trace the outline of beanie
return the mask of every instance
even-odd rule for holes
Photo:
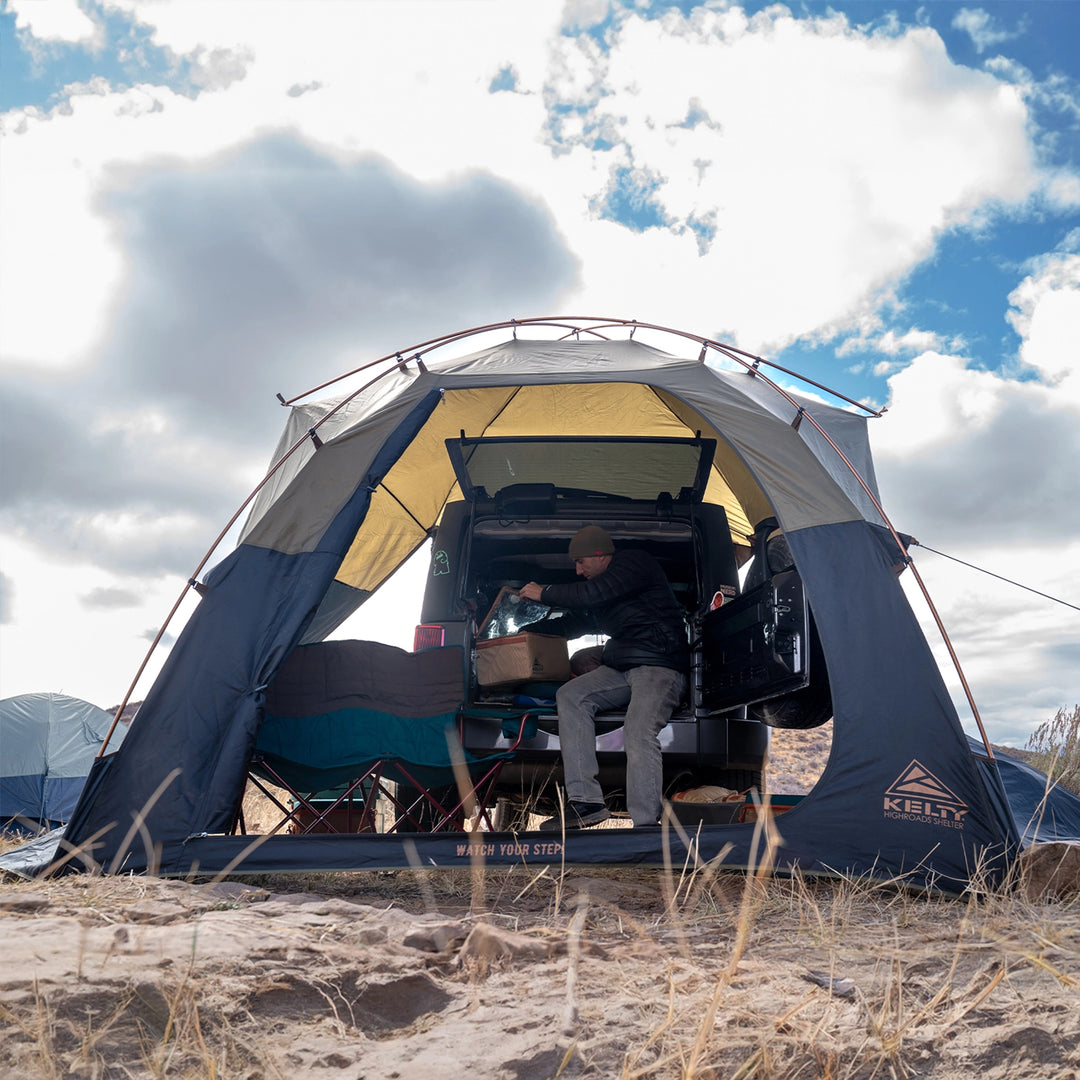
[[[572,539],[569,546],[569,554],[572,559],[614,554],[615,549],[611,536],[602,528],[591,524],[579,530]]]

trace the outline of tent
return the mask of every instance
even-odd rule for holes
[[[0,700],[0,830],[25,833],[53,828],[68,821],[76,805],[94,760],[112,724],[112,716],[101,708],[74,697],[51,693],[32,693]],[[126,729],[121,726],[114,737],[118,746]]]
[[[98,761],[66,839],[108,871],[155,869],[168,874],[352,869],[464,864],[480,853],[490,862],[663,862],[666,844],[677,861],[689,844],[702,860],[720,855],[733,867],[752,865],[757,837],[746,825],[708,825],[691,839],[660,828],[576,833],[554,844],[550,836],[489,834],[469,843],[449,835],[328,835],[230,836],[269,683],[296,645],[324,639],[422,545],[457,489],[443,441],[460,435],[599,434],[694,435],[718,441],[705,500],[722,503],[735,536],[770,514],[779,520],[804,582],[827,659],[834,711],[833,750],[815,790],[780,819],[779,869],[866,875],[961,891],[975,872],[1001,872],[1022,842],[989,746],[971,749],[941,675],[896,574],[907,553],[879,507],[864,414],[781,389],[768,363],[704,337],[628,321],[559,318],[513,321],[435,339],[346,375],[363,386],[329,400],[296,399],[268,475],[253,498],[239,545],[195,586],[200,598],[121,748]],[[480,332],[496,343],[457,357],[451,349]],[[664,351],[643,339],[651,334],[685,354]]]

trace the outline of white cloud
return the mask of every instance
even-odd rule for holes
[[[1016,37],[1017,33],[1002,29],[997,19],[981,8],[970,9],[962,8],[952,20],[952,26],[967,33],[970,37],[978,53]]]
[[[934,544],[927,539],[928,546],[971,563],[969,567],[915,546],[910,553],[946,626],[990,740],[1023,747],[1032,730],[1062,707],[1071,707],[1077,700],[1080,665],[1080,612],[1018,587],[1015,582],[1074,604],[1080,604],[1070,569],[1080,561],[1080,543],[1056,540],[1028,548],[1025,557],[1018,560],[1015,548],[1004,546],[965,546]],[[959,679],[929,610],[911,575],[904,574],[905,584],[968,733],[979,734]]]
[[[96,23],[84,12],[77,0],[7,0],[7,9],[16,15],[16,29],[24,32],[40,42],[59,43],[74,43],[92,41],[97,35]]]
[[[33,692],[64,692],[106,708],[119,702],[148,650],[143,631],[150,625],[159,626],[183,588],[183,579],[156,576],[118,576],[101,570],[72,552],[51,556],[42,554],[32,543],[0,536],[0,559],[17,586],[12,590],[9,622],[0,622],[0,697]],[[119,598],[123,593],[139,597],[132,607],[100,602],[88,612],[85,599]],[[144,690],[156,675],[169,652],[163,647],[149,661]],[[197,604],[193,593],[182,604],[176,626],[180,626]]]
[[[672,222],[672,233],[694,220],[715,222],[707,256],[698,258],[695,235],[663,235],[620,273],[618,258],[604,257],[612,232],[594,221],[574,228],[586,266],[611,270],[615,287],[595,290],[601,296],[633,290],[650,254],[664,266],[685,265],[687,272],[653,293],[653,302],[682,316],[706,310],[719,324],[739,328],[741,343],[756,350],[856,318],[892,282],[929,254],[940,231],[970,222],[985,204],[1022,203],[1040,183],[1028,135],[1026,110],[1016,89],[981,72],[954,66],[937,34],[926,28],[866,36],[839,17],[798,20],[775,7],[748,20],[738,11],[669,12],[662,20],[626,15],[608,53],[590,39],[563,38],[547,87],[548,100],[563,109],[560,133],[595,164],[589,198],[602,205],[621,167],[659,178],[654,198],[657,215]],[[685,124],[693,103],[709,123]],[[615,148],[596,148],[598,135]]]
[[[1013,307],[1006,317],[1023,339],[1020,355],[1023,362],[1038,371],[1042,378],[1056,389],[1062,400],[1072,407],[1080,407],[1080,365],[1077,358],[1077,343],[1080,332],[1080,254],[1063,253],[1045,257],[1035,274],[1025,279],[1008,298]]]
[[[878,352],[892,357],[911,356],[923,352],[940,350],[945,344],[940,335],[932,331],[920,330],[914,327],[902,333],[891,329],[883,333],[870,333],[864,332],[843,342],[836,352],[838,358],[861,352]],[[881,365],[883,373],[890,373],[898,369],[896,362],[885,362]],[[954,350],[960,347],[959,342],[953,341],[947,344],[950,349]]]
[[[877,350],[893,356],[908,352],[919,352],[937,348],[940,344],[940,336],[933,332],[912,329],[903,334],[898,334],[894,331],[890,330],[875,341],[874,345]]]
[[[1080,396],[1076,392],[1080,360],[1075,348],[1080,332],[1077,255],[1058,254],[1046,256],[1010,296],[1010,320],[1022,338],[1020,357],[1041,378],[1021,381],[976,368],[960,357],[926,352],[890,380],[889,412],[870,427],[885,508],[896,525],[931,547],[1072,604],[1080,604],[1074,568],[1080,563],[1080,480]],[[952,637],[981,712],[997,740],[1022,745],[1033,727],[1077,699],[1076,671],[1080,671],[1080,613],[916,548],[913,553]],[[923,622],[930,642],[939,640],[933,621],[924,615]],[[949,670],[949,658],[937,647],[943,670]],[[958,679],[952,679],[953,696],[962,701]]]
[[[154,25],[154,42],[196,62],[223,56],[222,91],[192,99],[145,85],[103,97],[85,91],[70,102],[72,116],[25,114],[7,117],[8,144],[0,225],[22,261],[0,265],[6,355],[36,362],[73,366],[101,334],[122,281],[123,255],[94,198],[118,163],[143,164],[166,152],[180,161],[218,153],[266,129],[294,130],[346,159],[376,151],[419,182],[442,182],[468,169],[488,171],[546,205],[586,269],[578,295],[582,306],[605,314],[632,309],[673,325],[724,326],[755,352],[775,347],[800,334],[831,334],[879,305],[893,281],[929,253],[940,230],[969,220],[984,204],[1017,204],[1040,185],[1021,95],[1011,85],[951,63],[937,34],[926,28],[867,36],[839,18],[796,20],[777,7],[748,19],[736,9],[649,20],[623,11],[608,53],[589,37],[558,37],[558,4],[304,4],[242,3],[123,5]],[[623,174],[654,177],[657,218],[671,223],[641,236],[596,215]],[[65,321],[48,319],[48,297],[59,290],[72,305]],[[489,93],[492,78],[510,65],[518,93]],[[553,154],[543,135],[558,108],[565,140]],[[318,41],[318,49],[282,49],[283,41]],[[431,55],[455,57],[433,74]]]
[[[84,608],[104,610],[133,608],[141,605],[142,601],[141,593],[133,589],[114,586],[97,586],[78,598]]]
[[[7,575],[0,573],[0,626],[12,622],[13,616],[12,612],[14,584],[13,580]]]
[[[210,49],[199,48],[190,57],[192,83],[201,89],[212,91],[218,91],[226,89],[235,82],[242,80],[246,76],[249,63],[253,58],[251,52],[245,48],[219,48]]]

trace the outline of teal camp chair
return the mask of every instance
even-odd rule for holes
[[[314,832],[375,832],[377,798],[382,795],[394,812],[383,828],[387,832],[420,832],[463,831],[465,818],[475,807],[485,828],[495,829],[489,811],[500,772],[530,730],[536,730],[534,710],[515,713],[503,721],[511,741],[505,749],[479,758],[461,747],[457,715],[416,718],[390,717],[386,715],[290,718],[268,717],[263,723],[249,768],[249,779],[284,815],[271,831]],[[267,784],[287,791],[292,806],[284,804]]]
[[[376,831],[376,801],[381,794],[393,811],[383,831],[445,831],[464,828],[465,815],[475,803],[487,828],[494,828],[487,809],[502,767],[535,728],[537,709],[526,706],[499,714],[509,744],[492,753],[472,754],[462,746],[462,705],[465,695],[463,652],[460,647],[435,648],[413,653],[375,642],[334,641],[296,647],[266,689],[262,720],[249,765],[249,779],[283,814],[272,831]],[[271,785],[287,792],[289,805],[270,789]],[[243,817],[238,813],[236,827],[244,832]]]

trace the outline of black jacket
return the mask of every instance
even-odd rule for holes
[[[575,583],[550,585],[543,588],[542,600],[545,604],[570,610],[569,614],[536,627],[541,632],[558,634],[569,638],[597,632],[609,635],[610,639],[604,647],[603,664],[622,671],[638,666],[658,666],[686,672],[689,665],[689,649],[684,615],[660,566],[652,556],[643,551],[630,549],[616,552],[606,570],[595,577]]]

